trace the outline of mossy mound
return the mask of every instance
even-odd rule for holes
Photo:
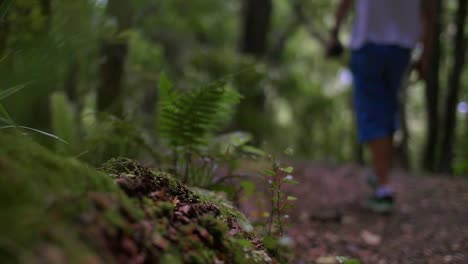
[[[205,193],[191,190],[166,173],[140,166],[137,162],[126,159],[115,159],[108,162],[98,171],[73,159],[57,156],[22,136],[10,136],[0,135],[0,263],[216,263],[274,263],[255,236],[242,228],[245,218],[219,199],[213,199]]]

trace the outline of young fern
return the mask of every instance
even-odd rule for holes
[[[221,128],[232,116],[234,106],[239,102],[240,98],[239,93],[231,89],[227,88],[225,82],[219,82],[184,92],[179,92],[166,85],[160,85],[161,91],[159,105],[159,125],[161,136],[168,141],[169,145],[174,148],[181,147],[185,148],[190,151],[197,151],[199,148],[207,145],[212,134]]]
[[[230,119],[233,113],[234,106],[239,102],[241,98],[240,94],[236,91],[227,87],[226,82],[217,82],[185,92],[176,91],[164,75],[160,79],[159,90],[159,102],[158,106],[159,114],[159,128],[161,137],[166,140],[170,147],[177,152],[177,150],[182,150],[185,164],[184,181],[188,181],[190,160],[193,153],[197,153],[202,147],[207,146],[213,133],[221,129],[224,124]],[[178,157],[176,163],[180,161]]]

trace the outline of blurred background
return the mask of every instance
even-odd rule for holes
[[[346,58],[331,60],[325,58],[324,47],[337,1],[307,0],[282,1],[278,0],[131,0],[15,0],[0,26],[0,91],[13,87],[25,87],[2,102],[9,117],[17,124],[57,135],[71,144],[67,145],[39,134],[35,135],[42,144],[68,155],[98,164],[110,157],[118,155],[130,157],[164,157],[157,125],[160,76],[163,72],[176,90],[188,90],[223,79],[243,96],[231,120],[221,132],[242,131],[252,134],[253,144],[274,153],[280,153],[287,149],[293,150],[294,159],[324,161],[332,163],[364,162],[367,158],[356,139],[351,100],[351,78]],[[468,175],[468,75],[464,67],[467,38],[463,12],[459,7],[463,0],[440,1],[442,7],[435,22],[438,38],[434,40],[436,56],[431,66],[429,79],[420,81],[411,73],[402,88],[401,103],[402,130],[396,135],[395,151],[398,156],[397,166],[405,169]],[[344,34],[341,38],[345,44],[348,36]]]

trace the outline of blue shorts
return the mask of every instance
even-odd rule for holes
[[[358,131],[358,135],[359,141],[363,143],[382,138],[391,137],[398,128],[398,93],[404,76],[409,66],[410,56],[411,50],[393,45],[385,45],[369,43],[358,49],[352,51],[351,60],[351,70],[353,74],[354,89],[353,90],[354,102]]]

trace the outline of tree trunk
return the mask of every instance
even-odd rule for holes
[[[437,145],[439,134],[439,98],[438,100],[440,85],[439,74],[441,51],[441,45],[440,38],[442,27],[441,16],[442,18],[442,0],[437,0],[436,3],[437,3],[433,27],[434,33],[431,40],[432,44],[432,49],[430,53],[430,65],[427,73],[425,94],[426,102],[426,113],[427,117],[426,130],[426,140],[423,158],[423,168],[428,171],[434,171],[436,168],[436,157]]]
[[[407,119],[406,103],[407,99],[407,91],[409,84],[408,78],[408,74],[406,74],[405,78],[400,91],[400,96],[398,104],[399,112],[401,134],[401,138],[395,145],[395,164],[401,168],[406,170],[410,170],[410,159],[408,143],[410,137]]]
[[[0,58],[3,58],[4,54],[7,49],[8,40],[9,30],[9,16],[7,15],[2,19],[4,20],[0,20]]]
[[[44,17],[45,17],[46,23],[46,29],[48,30],[50,27],[51,16],[52,14],[51,0],[40,0],[41,12]]]
[[[272,11],[272,0],[244,0],[243,13],[243,35],[241,45],[241,50],[243,53],[253,55],[257,57],[262,57],[268,50],[268,38],[270,31]]]
[[[125,64],[128,50],[127,40],[121,37],[117,36],[111,39],[105,39],[101,46],[101,52],[103,61],[100,65],[100,77],[97,95],[97,105],[98,111],[110,113],[120,117],[123,115],[123,107],[121,97]],[[129,1],[125,0],[108,0],[107,11],[108,16],[112,17],[118,22],[117,35],[130,28],[131,24],[131,10]]]
[[[269,40],[272,12],[273,7],[272,0],[243,0],[242,18],[242,28],[240,44],[240,49],[241,53],[255,57],[257,59],[262,59],[268,55],[269,47]],[[240,104],[236,115],[234,128],[244,130],[251,132],[255,139],[255,143],[259,143],[266,135],[270,131],[269,127],[271,123],[265,116],[266,96],[264,88],[260,79],[239,78],[239,82],[240,92],[244,95],[244,99]]]
[[[451,173],[452,169],[454,153],[453,154],[454,145],[454,141],[456,137],[456,111],[461,85],[461,79],[465,62],[466,48],[466,40],[464,36],[467,11],[467,0],[458,0],[458,8],[455,21],[457,29],[453,42],[454,44],[453,57],[454,63],[453,68],[450,72],[448,83],[448,87],[449,91],[446,99],[444,124],[445,132],[443,137],[440,155],[441,160],[440,165],[440,170],[447,173]]]
[[[78,76],[79,66],[78,61],[74,58],[72,57],[69,62],[68,69],[65,79],[64,89],[67,96],[70,102],[78,103],[77,102],[78,96],[78,83],[79,79]]]

